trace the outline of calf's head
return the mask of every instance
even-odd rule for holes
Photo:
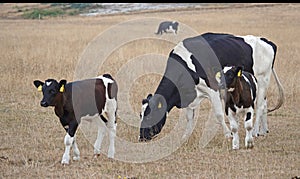
[[[224,74],[226,86],[228,90],[236,88],[236,85],[240,84],[238,83],[239,79],[242,75],[242,73],[243,67],[239,66],[236,67],[234,66],[228,69],[229,70],[224,71]]]
[[[167,104],[163,96],[156,94],[153,97],[150,93],[147,98],[148,99],[143,99],[142,104],[142,111],[140,115],[141,119],[140,133],[139,140],[140,141],[148,141],[152,139],[158,134],[159,134],[164,125],[166,120],[167,108]]]
[[[230,67],[226,67],[221,71],[223,72],[218,72],[216,75],[216,80],[218,81],[220,89],[225,89],[225,88],[229,90],[229,91],[235,88],[239,83],[238,84],[239,79],[242,75],[243,66],[230,66]]]
[[[36,80],[33,82],[35,86],[38,90],[39,91],[43,93],[43,97],[40,103],[40,105],[44,107],[53,106],[57,103],[57,98],[58,94],[64,92],[64,87],[66,83],[66,80],[62,80],[59,82],[53,79],[48,79],[44,82],[37,80]]]

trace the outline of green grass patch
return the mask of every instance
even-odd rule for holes
[[[23,16],[25,19],[37,19],[45,17],[55,17],[60,16],[65,14],[65,11],[64,11],[60,9],[34,9],[34,10],[24,13]]]

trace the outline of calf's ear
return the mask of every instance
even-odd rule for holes
[[[42,86],[45,84],[39,80],[36,80],[33,82],[35,86],[38,90],[39,92],[42,91]]]
[[[60,89],[59,90],[60,92],[64,92],[65,90],[65,88],[64,87],[67,82],[67,81],[63,79],[63,80],[60,81],[59,84]]]
[[[236,70],[237,76],[240,77],[242,76],[242,72],[243,68],[242,66],[238,66]]]

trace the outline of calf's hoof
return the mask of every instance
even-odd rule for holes
[[[74,155],[73,160],[76,161],[80,160],[80,156],[75,156]]]

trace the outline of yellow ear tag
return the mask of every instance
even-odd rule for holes
[[[239,69],[237,76],[240,77],[241,77],[242,73],[241,69],[240,71]]]
[[[59,91],[62,92],[64,92],[64,85],[62,85]]]
[[[37,88],[39,93],[40,92],[42,91],[42,85],[41,85]]]
[[[221,79],[221,72],[217,72],[215,76],[215,77],[219,79],[220,77]]]
[[[159,109],[163,106],[162,105],[159,101],[158,107]]]

